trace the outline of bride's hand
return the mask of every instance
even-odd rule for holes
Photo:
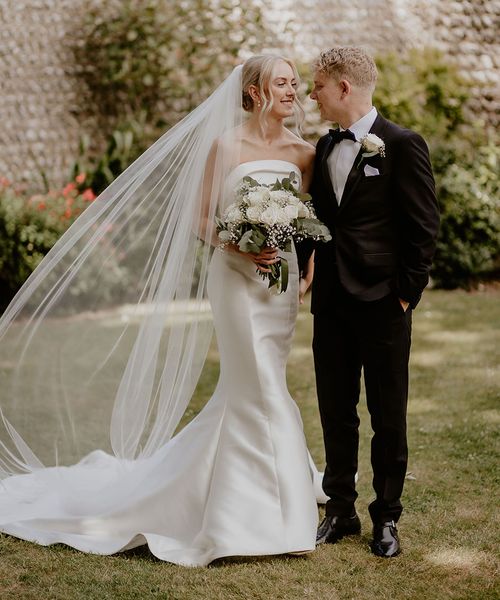
[[[259,254],[242,252],[236,244],[229,244],[227,248],[253,262],[261,272],[270,272],[270,269],[266,266],[274,264],[280,261],[278,254],[278,249],[267,247],[263,248]]]
[[[252,261],[256,264],[257,268],[263,273],[272,271],[265,266],[274,264],[280,261],[280,259],[278,256],[278,249],[266,247],[259,254],[255,254],[249,253],[248,255]]]

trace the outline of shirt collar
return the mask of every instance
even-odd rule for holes
[[[377,115],[377,110],[373,106],[370,111],[349,127],[349,130],[353,132],[358,142],[365,136],[368,134],[372,126],[376,119]]]

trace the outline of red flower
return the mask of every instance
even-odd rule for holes
[[[75,179],[76,183],[81,184],[85,181],[86,177],[86,173],[81,173],[77,175]]]
[[[45,202],[41,201],[43,202],[39,202],[37,206],[37,210],[41,210],[40,211],[45,209],[46,207],[46,206]]]
[[[89,202],[93,201],[96,197],[96,196],[91,188],[87,188],[82,194],[82,199],[85,201]]]
[[[0,177],[0,186],[8,187],[11,183],[10,180],[5,177]]]
[[[62,192],[63,196],[65,196],[65,197],[69,194],[74,190],[76,189],[76,186],[74,182],[67,184],[64,188]]]
[[[67,208],[64,214],[65,217],[69,219],[72,215],[72,212],[70,208]]]

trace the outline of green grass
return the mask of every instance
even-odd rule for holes
[[[498,570],[499,495],[498,491],[499,359],[500,292],[496,291],[477,293],[429,291],[415,313],[409,412],[410,473],[403,499],[406,508],[399,526],[404,550],[400,557],[390,560],[377,559],[369,553],[370,529],[367,505],[372,498],[369,453],[370,431],[364,398],[360,407],[362,419],[358,508],[363,526],[362,536],[321,547],[308,556],[218,560],[207,568],[185,568],[158,561],[143,547],[110,557],[86,555],[61,545],[44,548],[6,536],[0,536],[0,599],[112,599],[153,598],[169,600],[228,599],[336,599],[371,600],[378,597],[397,600],[492,599],[500,597]],[[322,438],[316,404],[310,343],[312,322],[305,306],[300,314],[289,369],[289,386],[302,411],[309,446],[318,465],[322,466]],[[188,417],[198,411],[212,390],[218,372],[216,351],[212,350]]]

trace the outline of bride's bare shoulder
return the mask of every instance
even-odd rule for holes
[[[300,150],[303,154],[305,159],[309,162],[313,161],[316,153],[316,149],[314,145],[313,145],[307,141],[302,139],[300,139]]]
[[[233,155],[239,151],[243,142],[245,141],[245,131],[243,126],[239,126],[225,132],[214,141],[213,146],[219,151]]]
[[[313,162],[314,160],[316,150],[314,146],[307,141],[301,138],[291,131],[288,131],[288,136],[292,150],[296,158],[296,162],[300,165],[303,172],[307,170]]]

